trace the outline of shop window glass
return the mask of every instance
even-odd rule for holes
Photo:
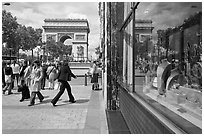
[[[181,32],[177,32],[169,36],[168,42],[169,40],[168,50],[167,54],[168,58],[167,58],[169,62],[174,63],[175,60],[179,60],[180,59],[181,51],[180,53],[181,39]]]
[[[132,92],[132,84],[133,86],[132,77],[133,77],[132,72],[132,64],[133,62],[132,58],[133,42],[133,27],[132,29],[133,23],[132,17],[131,15],[126,24],[126,25],[123,30],[123,82],[125,83],[126,87],[128,87]]]
[[[184,70],[185,70],[185,76],[187,80],[187,82],[185,85],[186,87],[191,88],[202,91],[202,63],[201,59],[202,49],[200,41],[200,32],[199,25],[195,25],[195,26],[190,27],[184,30],[184,44],[185,62],[186,66]]]
[[[201,20],[201,16],[198,16],[202,11],[201,3],[184,3],[180,2],[174,3],[169,2],[165,3],[155,3],[148,2],[144,3],[140,3],[136,10],[135,25],[135,44],[134,42],[135,50],[134,54],[135,72],[135,88],[134,92],[145,99],[153,99],[170,110],[202,129],[202,67],[201,56],[202,52],[201,39]],[[185,114],[179,114],[175,111],[179,108],[185,109]]]
[[[126,19],[131,10],[131,8],[133,5],[133,3],[131,2],[125,2],[124,5],[124,19]]]

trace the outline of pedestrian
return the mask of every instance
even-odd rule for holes
[[[18,89],[19,90],[17,91],[22,93],[22,98],[21,96],[20,102],[24,101],[24,99],[29,99],[30,97],[30,92],[28,87],[25,82],[25,80],[21,80],[21,83]]]
[[[55,83],[56,82],[54,82],[57,77],[56,78],[57,74],[57,70],[55,65],[54,64],[50,64],[52,65],[48,68],[47,73],[48,73],[48,77],[49,85],[48,83],[49,89],[54,89]]]
[[[3,89],[3,93],[4,95],[7,89],[8,91],[8,95],[13,94],[12,91],[12,84],[13,80],[12,82],[13,78],[12,80],[13,72],[11,66],[10,68],[10,63],[7,63],[6,67],[4,68],[5,78],[5,82],[6,84],[4,88]]]
[[[24,61],[22,67],[20,68],[19,79],[20,85],[18,86],[21,86],[21,81],[26,79],[24,79],[25,70],[27,67],[27,61]]]
[[[24,77],[26,85],[29,87],[31,86],[31,74],[33,66],[32,68],[32,64],[33,65],[30,61],[29,64],[24,71]]]
[[[41,93],[40,91],[41,89],[41,82],[43,75],[42,70],[42,66],[41,68],[40,63],[37,59],[35,62],[34,60],[34,66],[33,70],[31,74],[33,74],[33,77],[31,77],[32,93],[31,92],[30,104],[27,106],[33,106],[35,103],[35,98],[36,94],[37,94],[40,101],[41,102],[43,101],[44,97]]]
[[[90,63],[90,67],[87,73],[89,78],[91,79],[93,72],[93,63]]]
[[[47,65],[44,63],[42,65],[43,78],[42,76],[41,89],[44,90],[45,89],[45,85],[47,77],[47,71],[46,73],[47,69]]]
[[[6,62],[3,61],[2,64],[2,88],[4,88],[6,84],[5,81],[5,74],[4,70],[6,66]]]
[[[67,81],[71,81],[71,77],[76,78],[78,77],[74,75],[71,70],[69,66],[68,67],[68,62],[64,61],[63,64],[64,65],[60,67],[59,73],[57,78],[58,80],[59,83],[60,81],[60,89],[58,93],[51,102],[54,105],[52,106],[57,106],[55,105],[63,93],[64,93],[66,87],[68,93],[69,101],[69,102],[74,103],[76,102],[74,97],[71,92],[71,87]]]
[[[13,80],[12,84],[12,88],[14,88],[14,84],[16,79],[16,84],[18,87],[19,77],[20,70],[20,66],[17,62],[16,64],[16,60],[14,60],[12,65],[11,66],[13,73],[12,79],[13,78],[12,82]]]
[[[93,66],[92,70],[93,68],[92,73],[91,83],[93,83],[92,87],[92,91],[93,90],[99,89],[98,78],[98,67],[95,60],[94,62],[93,60],[93,64],[92,68]]]
[[[57,90],[58,90],[60,86],[60,82],[59,82],[56,80],[59,74],[59,71],[62,65],[62,63],[61,62],[57,62],[56,65],[56,74],[55,78],[56,76],[54,83],[55,81],[54,85],[54,89]]]

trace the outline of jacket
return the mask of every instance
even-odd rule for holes
[[[70,77],[74,77],[75,78],[76,77],[72,72],[69,66],[62,66],[59,71],[59,73],[57,78],[60,82],[60,80],[63,81],[70,81]]]

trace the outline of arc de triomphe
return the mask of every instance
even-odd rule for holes
[[[60,42],[59,41],[65,44],[66,45],[72,45],[72,54],[74,58],[74,60],[85,60],[85,62],[88,58],[88,35],[90,31],[88,21],[87,19],[45,19],[44,21],[42,37],[42,42],[46,42],[49,39],[55,40],[56,42]]]

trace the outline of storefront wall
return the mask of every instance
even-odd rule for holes
[[[104,87],[107,93],[107,110],[120,110],[131,132],[141,134],[154,134],[185,133],[198,134],[202,133],[202,94],[199,90],[202,85],[199,75],[194,81],[200,83],[197,85],[192,84],[184,86],[177,83],[182,83],[182,74],[187,75],[194,73],[194,75],[203,72],[198,68],[202,65],[201,58],[201,39],[202,35],[201,28],[201,21],[191,21],[194,22],[200,22],[196,25],[188,24],[183,25],[184,22],[189,22],[186,18],[194,16],[197,11],[202,11],[199,3],[132,3],[112,3],[106,3],[105,9],[106,13],[105,22],[105,38],[104,75],[105,83]],[[149,28],[144,26],[134,30],[135,26],[139,26],[135,20],[141,20],[145,22],[152,20],[151,26],[153,30],[149,32]],[[147,34],[147,37],[143,36],[142,42],[136,38],[138,34]],[[196,65],[188,64],[192,60],[196,61]],[[188,93],[183,96],[181,89]],[[187,99],[191,99],[194,103],[190,103]],[[177,61],[182,65],[178,67]],[[176,91],[181,94],[172,93]],[[184,65],[185,61],[189,62]],[[176,70],[173,68],[179,68]],[[179,74],[178,70],[181,70]],[[193,88],[193,94],[191,86]]]
[[[188,71],[188,69],[185,70],[183,63],[185,59],[186,39],[188,36],[189,43],[199,49],[200,45],[198,36],[194,36],[201,34],[200,30],[195,26],[187,28],[182,28],[176,31],[174,27],[180,26],[186,17],[193,16],[197,10],[192,11],[189,7],[195,7],[196,4],[199,12],[200,9],[198,3],[190,3],[186,4],[180,3],[140,3],[136,10],[130,10],[134,7],[133,3],[124,3],[124,19],[120,32],[122,38],[123,48],[122,57],[123,55],[123,72],[122,77],[118,77],[120,82],[117,83],[119,98],[119,108],[124,117],[128,126],[132,133],[202,133],[202,124],[201,107],[202,93],[197,89],[192,90],[184,89],[182,82],[182,74]],[[142,41],[136,39],[135,34],[142,34],[147,33],[148,26],[143,26],[136,29],[132,29],[136,26],[139,26],[135,20],[142,20],[145,22],[152,21],[150,35],[145,39],[144,35]],[[176,16],[172,16],[171,18],[165,18],[173,13],[173,12],[181,15],[180,20],[176,22]],[[158,12],[156,8],[161,8],[162,6],[172,10],[168,12]],[[177,85],[178,82],[180,89],[175,88],[181,95],[174,94],[171,88]],[[189,107],[189,99],[191,99],[195,104]],[[200,56],[199,51],[190,53],[192,56],[196,54]],[[183,96],[181,89],[188,93]],[[174,7],[183,7],[176,11],[175,11]],[[178,62],[183,65],[177,66],[174,62]],[[197,61],[201,64],[201,60],[197,56]],[[187,12],[186,15],[182,17],[181,13]],[[163,34],[159,35],[159,31],[163,31]],[[189,30],[195,30],[195,32],[189,32]],[[199,68],[196,73],[201,72]],[[191,35],[190,39],[187,34]],[[181,70],[179,74],[177,70]]]
[[[135,15],[134,10],[132,10],[131,12],[131,7],[134,7],[133,3],[124,3],[124,11],[128,11],[130,12],[124,12],[124,20],[123,25],[120,32],[122,34],[123,38],[123,72],[122,83],[117,84],[119,89],[119,104],[120,110],[131,132],[131,133],[142,134],[159,134],[166,133],[164,134],[175,133],[181,133],[183,132],[177,129],[177,128],[164,118],[162,116],[158,115],[157,110],[153,115],[154,109],[146,107],[151,107],[147,104],[143,104],[146,103],[146,102],[138,97],[134,97],[136,96],[135,92],[142,92],[142,90],[144,83],[145,75],[136,73],[133,71],[133,67],[135,67],[133,63],[134,57],[135,49],[133,49],[133,44],[135,47],[136,43],[135,45],[136,40],[134,40],[135,36],[134,37],[135,30],[133,29],[135,21],[134,19]],[[126,16],[129,15],[131,16]],[[135,79],[132,78],[134,77]]]

